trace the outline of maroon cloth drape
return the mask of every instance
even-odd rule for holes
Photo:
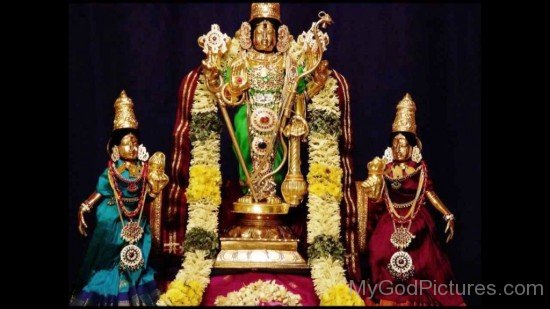
[[[345,260],[348,277],[358,282],[362,279],[359,258],[358,234],[357,225],[357,216],[356,193],[354,182],[352,153],[353,147],[353,134],[351,120],[351,105],[349,88],[346,78],[339,73],[333,70],[332,75],[337,81],[338,86],[337,91],[341,113],[341,120],[342,136],[339,144],[343,174],[343,200],[341,204],[341,232],[344,239],[344,245],[346,249],[346,255]]]
[[[187,218],[187,202],[185,192],[188,185],[189,177],[189,169],[191,156],[190,152],[191,146],[189,135],[189,131],[190,113],[194,94],[202,67],[198,67],[186,75],[182,80],[178,94],[178,102],[175,126],[174,124],[171,167],[170,174],[170,183],[166,188],[164,193],[166,198],[164,200],[163,215],[164,221],[161,227],[162,231],[163,253],[171,255],[181,256],[183,252],[182,246],[185,234],[185,226]]]

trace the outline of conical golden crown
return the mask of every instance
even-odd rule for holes
[[[251,3],[251,10],[250,21],[251,21],[257,18],[271,18],[281,22],[280,13],[280,3]]]
[[[392,126],[392,132],[408,132],[412,133],[416,135],[416,123],[415,116],[416,106],[409,93],[406,93],[403,99],[398,103],[397,108],[396,116]]]
[[[120,95],[115,102],[114,106],[115,110],[114,125],[113,130],[129,128],[134,129],[138,129],[138,123],[135,116],[133,107],[133,103],[131,99],[127,96],[125,91],[123,90]]]

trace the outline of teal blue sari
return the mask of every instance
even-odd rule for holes
[[[135,271],[121,270],[119,266],[121,249],[127,244],[120,236],[122,226],[111,186],[108,179],[108,168],[100,175],[96,191],[104,197],[96,209],[96,216],[97,222],[81,269],[77,286],[80,287],[71,300],[71,305],[81,306],[86,305],[154,305],[159,297],[159,291],[154,280],[155,271],[151,267],[147,266],[151,247],[151,230],[147,219],[143,216],[140,223],[144,230],[143,236],[136,244],[142,251],[145,266]],[[125,184],[115,178],[124,198],[136,197],[140,195],[142,182],[139,182],[139,190],[135,192],[129,192]],[[138,202],[125,203],[127,210],[133,210],[138,206]],[[125,178],[133,179],[126,170],[121,174]],[[123,164],[120,160],[115,163],[117,167]],[[123,216],[125,224],[128,220]]]

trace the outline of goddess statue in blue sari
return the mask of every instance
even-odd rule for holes
[[[157,152],[150,158],[144,146],[138,143],[139,134],[137,121],[134,114],[132,101],[123,90],[115,104],[115,113],[114,128],[107,148],[111,156],[108,166],[99,178],[95,191],[80,207],[78,214],[78,228],[80,233],[85,236],[87,227],[84,214],[90,212],[98,204],[96,211],[97,222],[79,275],[76,290],[70,301],[70,305],[154,305],[160,295],[154,279],[155,272],[148,264],[150,253],[160,235],[153,235],[160,231],[160,210],[162,195],[162,190],[169,180],[164,172],[165,158],[163,153]],[[148,213],[151,220],[146,219]]]

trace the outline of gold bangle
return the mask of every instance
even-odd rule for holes
[[[84,203],[81,203],[81,208],[84,212],[88,212],[90,211],[90,207],[86,202],[82,202]]]
[[[443,218],[445,221],[454,220],[454,215],[451,213],[444,215]]]

